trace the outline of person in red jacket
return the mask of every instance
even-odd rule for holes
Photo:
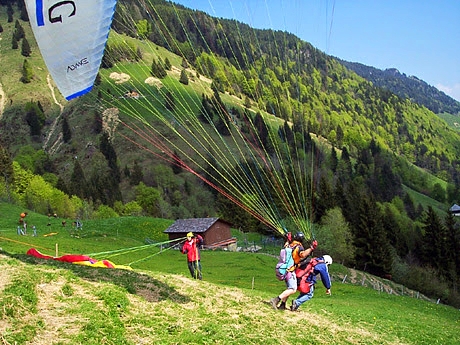
[[[202,280],[201,266],[200,257],[200,247],[203,243],[203,238],[199,235],[194,236],[192,232],[187,233],[187,239],[184,244],[182,248],[182,253],[187,255],[188,268],[193,278]]]

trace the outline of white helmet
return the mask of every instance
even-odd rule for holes
[[[328,265],[332,264],[333,260],[332,260],[331,256],[327,255],[324,255],[323,258],[325,262],[326,265]]]

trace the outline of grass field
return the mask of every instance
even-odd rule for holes
[[[341,277],[350,270],[340,265],[332,264],[331,269],[333,280],[332,296],[326,296],[320,282],[312,300],[303,305],[298,313],[271,310],[268,300],[283,290],[283,283],[276,281],[273,269],[277,257],[261,253],[202,251],[203,281],[190,280],[184,255],[173,249],[160,251],[158,246],[114,256],[110,253],[118,249],[144,246],[147,238],[152,242],[162,242],[167,238],[162,232],[172,221],[140,217],[85,221],[80,238],[71,237],[69,230],[63,229],[59,219],[51,219],[52,225],[47,228],[48,217],[28,212],[29,224],[38,223],[38,236],[18,236],[15,231],[19,214],[25,210],[0,202],[0,247],[4,248],[0,255],[0,332],[4,344],[259,344],[296,344],[300,341],[312,344],[458,344],[458,331],[460,323],[460,312],[453,308],[414,298],[400,296],[342,282]],[[67,264],[51,260],[40,260],[24,254],[31,246],[48,255],[55,255],[56,243],[60,254],[96,254],[97,258],[107,258],[115,263],[124,265],[140,260],[132,265],[133,270],[103,269]],[[51,236],[42,236],[50,233],[57,233]]]

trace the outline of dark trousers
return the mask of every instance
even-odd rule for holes
[[[188,267],[191,274],[192,278],[202,280],[201,265],[200,260],[196,261],[188,262]]]

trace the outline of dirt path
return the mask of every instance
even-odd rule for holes
[[[51,125],[50,129],[45,140],[43,144],[43,149],[52,155],[53,154],[58,150],[62,142],[62,134],[61,132],[57,139],[52,145],[51,148],[47,150],[48,144],[56,129],[57,124],[62,114],[65,106],[58,102],[57,98],[56,97],[55,90],[51,83],[51,77],[48,73],[47,78],[47,83],[49,88],[51,92],[51,94],[55,104],[59,106],[60,110],[59,114],[56,118]]]
[[[0,82],[0,120],[4,111],[6,100],[6,95],[3,90],[2,85]]]

